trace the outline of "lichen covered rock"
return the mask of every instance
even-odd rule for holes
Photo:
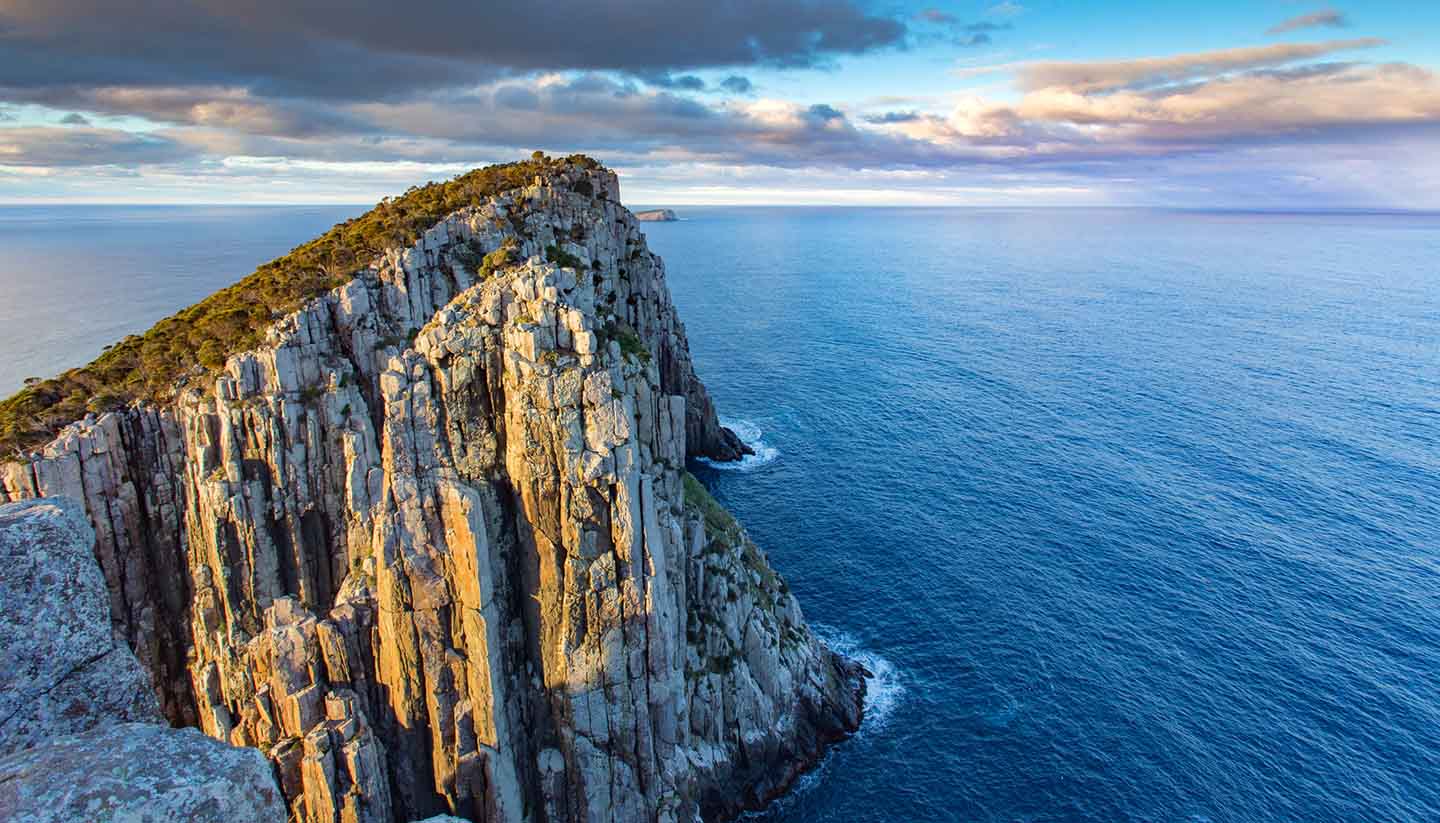
[[[0,622],[0,751],[27,748],[41,742],[119,721],[162,721],[150,678],[126,644],[112,633],[104,580],[91,554],[95,536],[79,505],[65,497],[0,505]]]
[[[191,729],[179,730],[156,724],[124,723],[99,727],[79,735],[52,739],[27,750],[0,756],[0,820],[34,823],[150,823],[154,821],[185,821],[189,823],[284,823],[285,807],[265,757],[256,750],[231,747]]]

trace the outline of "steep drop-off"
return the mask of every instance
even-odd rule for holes
[[[0,466],[0,500],[63,495],[82,501],[91,519],[115,624],[153,676],[167,718],[270,756],[294,816],[303,821],[406,821],[446,811],[475,821],[684,821],[722,818],[764,802],[859,722],[862,672],[814,638],[786,586],[741,529],[685,470],[687,456],[738,457],[740,441],[722,426],[694,370],[659,260],[649,252],[634,217],[619,204],[616,177],[605,169],[558,162],[528,185],[444,217],[411,247],[389,251],[345,284],[275,323],[262,347],[228,357],[219,375],[190,380],[169,403],[142,404],[76,422],[36,454]]]

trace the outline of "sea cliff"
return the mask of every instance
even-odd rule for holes
[[[741,528],[685,469],[687,457],[734,459],[744,446],[718,422],[712,401],[695,373],[659,258],[651,253],[610,172],[596,165],[555,162],[526,184],[446,215],[406,247],[390,248],[341,285],[274,321],[258,347],[232,354],[164,400],[142,401],[69,424],[53,441],[0,466],[0,501],[65,495],[82,503],[91,523],[114,626],[152,677],[165,718],[270,757],[293,818],[304,821],[406,821],[446,812],[474,821],[681,821],[721,819],[761,805],[859,724],[864,672],[817,641],[784,582]]]

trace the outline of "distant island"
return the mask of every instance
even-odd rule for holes
[[[669,209],[653,209],[653,210],[634,212],[635,219],[644,222],[673,222],[679,220],[674,211]]]

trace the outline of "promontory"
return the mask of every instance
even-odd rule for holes
[[[47,707],[54,687],[17,690],[0,730],[0,782],[37,780],[76,751],[96,774],[136,758],[199,749],[189,738],[147,748],[157,726],[130,723],[136,713],[210,736],[273,770],[276,804],[305,823],[404,823],[446,813],[466,820],[553,823],[721,820],[764,805],[861,722],[864,671],[817,640],[787,585],[741,526],[687,469],[689,459],[736,460],[747,449],[717,418],[712,399],[696,374],[661,262],[620,200],[617,176],[589,158],[536,157],[409,190],[79,367],[0,403],[0,502],[62,497],[74,502],[9,517],[78,518],[80,526],[15,527],[22,563],[49,563],[46,533],[91,546],[105,600],[86,632],[106,655],[117,637],[128,696],[137,676],[154,691],[113,710],[84,704],[83,728]],[[26,643],[58,643],[46,608],[10,613]],[[85,553],[29,580],[82,579]],[[247,771],[243,791],[265,794]]]

